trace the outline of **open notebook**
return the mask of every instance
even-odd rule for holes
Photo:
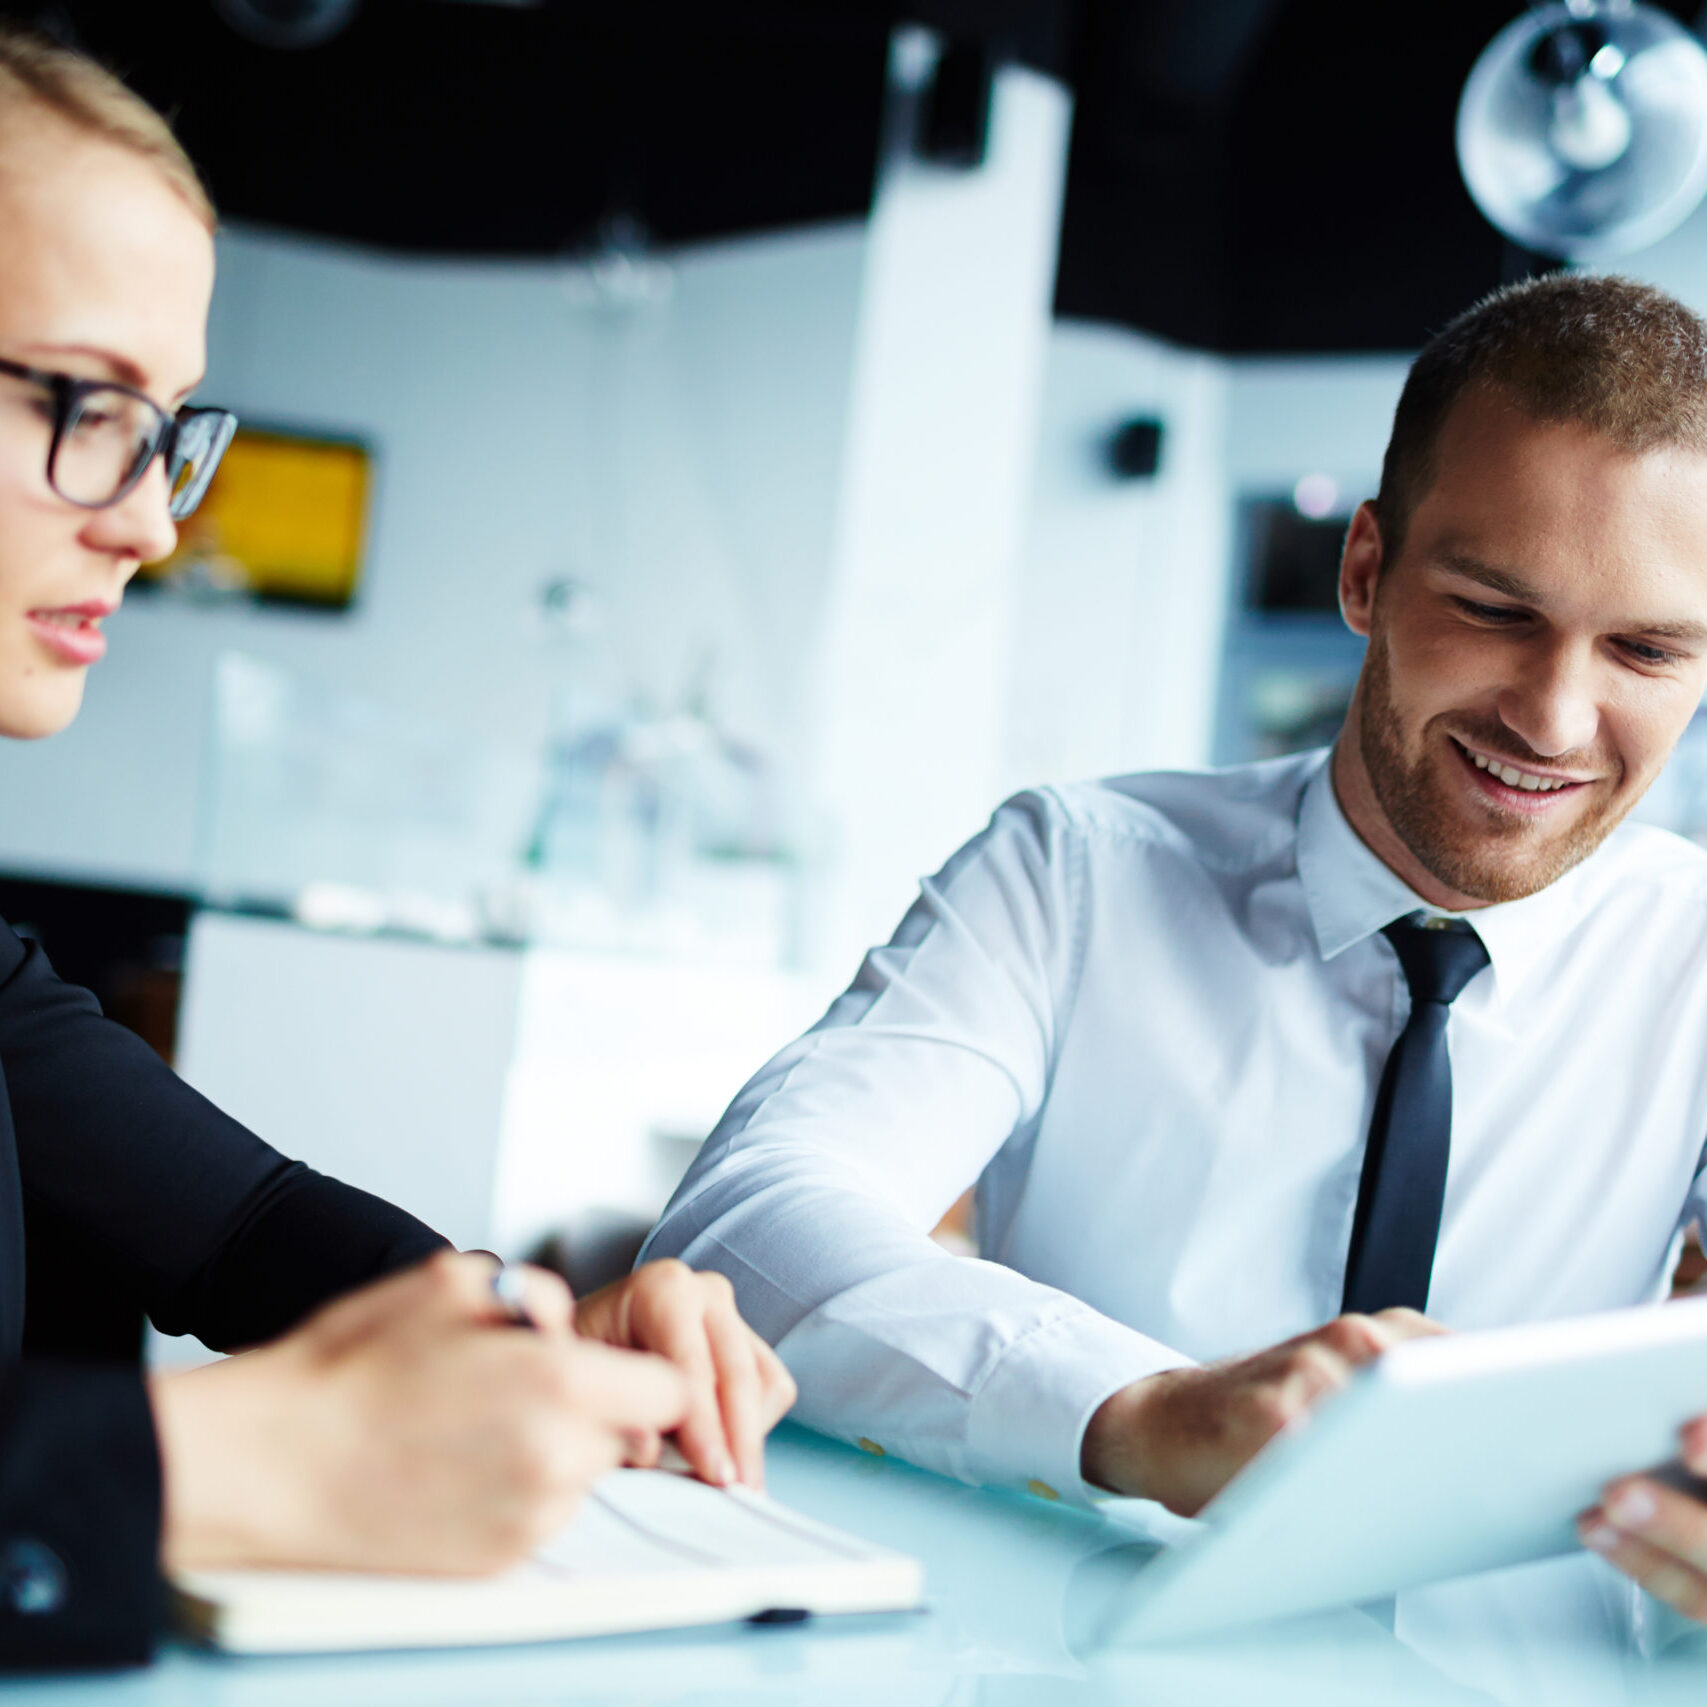
[[[743,1487],[721,1490],[669,1471],[617,1470],[597,1482],[571,1525],[523,1566],[493,1577],[476,1579],[238,1570],[178,1573],[173,1583],[179,1625],[192,1634],[231,1652],[276,1653],[512,1643],[713,1623],[765,1614],[818,1614],[908,1610],[920,1605],[923,1572],[917,1561],[838,1532]]]

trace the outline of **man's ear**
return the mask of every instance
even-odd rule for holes
[[[1338,589],[1341,614],[1348,627],[1355,633],[1366,638],[1370,635],[1376,588],[1383,562],[1384,543],[1373,503],[1366,501],[1359,506],[1349,525],[1342,551]]]

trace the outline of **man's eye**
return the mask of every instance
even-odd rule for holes
[[[1664,648],[1647,643],[1631,640],[1621,642],[1627,655],[1645,665],[1659,667],[1671,665],[1677,661],[1679,655]]]
[[[1494,606],[1456,597],[1453,602],[1465,614],[1475,620],[1490,623],[1507,623],[1521,618],[1522,612],[1511,607]]]

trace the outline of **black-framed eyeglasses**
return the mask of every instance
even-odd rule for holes
[[[47,479],[54,492],[68,503],[91,510],[117,505],[138,485],[157,455],[165,460],[171,518],[181,521],[195,510],[238,426],[235,415],[220,409],[183,407],[175,415],[164,412],[141,391],[124,385],[38,369],[0,358],[0,372],[41,388],[51,402],[51,438],[47,459]]]

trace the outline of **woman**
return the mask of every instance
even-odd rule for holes
[[[566,1518],[590,1479],[620,1461],[648,1460],[670,1430],[703,1476],[760,1480],[762,1436],[793,1399],[787,1373],[736,1315],[726,1283],[671,1264],[650,1267],[575,1306],[553,1276],[526,1271],[523,1304],[537,1332],[515,1332],[486,1258],[458,1256],[404,1212],[288,1161],[198,1097],[3,925],[0,929],[0,1664],[108,1663],[145,1657],[161,1616],[160,1565],[264,1564],[431,1571],[488,1571],[518,1558]],[[193,169],[158,116],[92,63],[0,25],[0,734],[41,738],[67,725],[106,643],[101,628],[139,564],[167,554],[230,434],[231,418],[182,408],[203,373],[205,318],[213,281],[212,210]],[[143,1311],[167,1331],[193,1333],[217,1348],[259,1347],[202,1370],[142,1378],[136,1357]]]

